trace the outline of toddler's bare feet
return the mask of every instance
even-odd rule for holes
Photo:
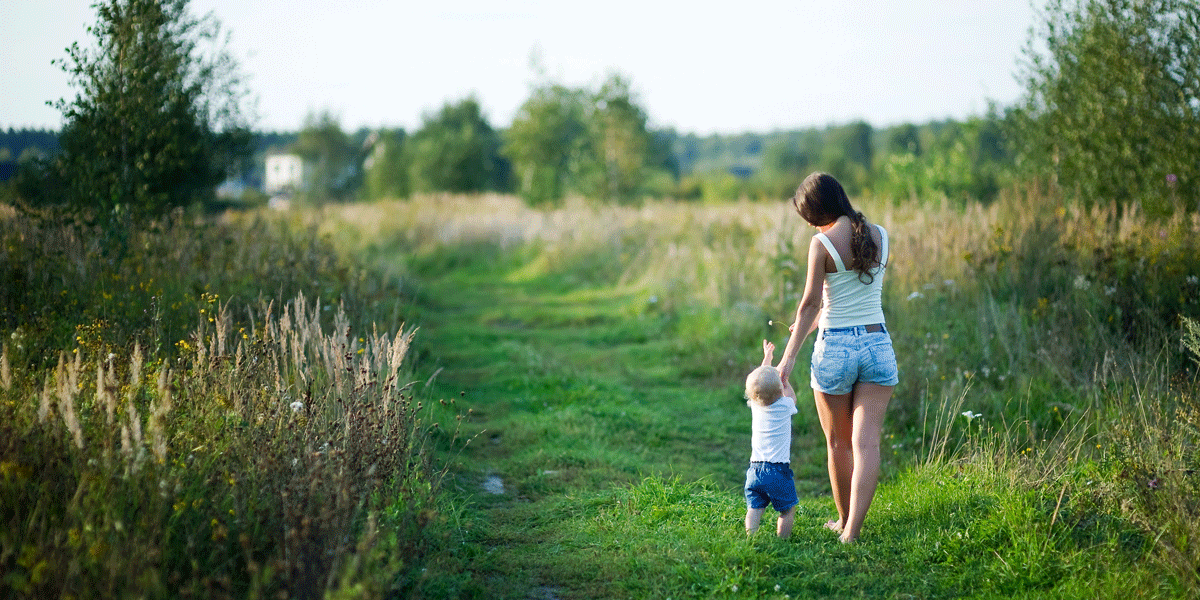
[[[834,520],[830,520],[824,524],[824,527],[840,534],[843,530],[843,526],[840,521]]]

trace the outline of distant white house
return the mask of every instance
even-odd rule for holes
[[[265,163],[264,192],[271,195],[287,192],[302,191],[307,187],[309,172],[304,160],[297,154],[273,154],[266,157]]]

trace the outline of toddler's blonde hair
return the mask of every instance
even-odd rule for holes
[[[764,365],[753,370],[746,378],[745,395],[747,399],[760,405],[771,405],[783,395],[783,385],[778,369],[772,366]]]

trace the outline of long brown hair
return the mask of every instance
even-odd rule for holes
[[[878,266],[880,261],[878,245],[866,227],[866,221],[862,213],[854,210],[841,184],[830,174],[815,171],[803,181],[792,198],[792,202],[800,216],[814,226],[825,226],[842,216],[849,216],[852,225],[851,240],[851,258],[849,268],[857,273],[860,280],[868,284],[875,280],[871,270]]]

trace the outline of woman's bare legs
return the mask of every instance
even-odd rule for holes
[[[832,490],[838,513],[838,521],[825,524],[829,528],[842,533],[841,540],[847,542],[858,538],[877,485],[880,461],[880,441],[882,421],[894,387],[868,383],[859,383],[850,394],[833,395],[814,390],[818,413],[827,441],[828,465]]]
[[[854,541],[859,536],[864,519],[872,501],[877,486],[880,466],[880,449],[882,421],[894,387],[868,383],[858,383],[852,393],[854,397],[852,419],[853,467],[848,517],[840,539],[844,542]]]
[[[814,390],[815,402],[821,425],[827,441],[827,461],[832,493],[838,514],[838,520],[826,523],[825,527],[841,533],[847,521],[850,504],[850,495],[853,467],[851,403],[853,394],[828,394]]]

